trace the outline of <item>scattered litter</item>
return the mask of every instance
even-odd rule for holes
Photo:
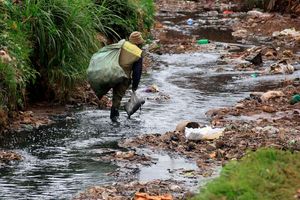
[[[295,104],[299,102],[300,102],[300,94],[296,94],[293,96],[292,97],[290,101],[290,104],[294,105]]]
[[[194,22],[193,19],[189,18],[187,21],[188,26],[189,25],[193,25]]]
[[[240,30],[235,30],[237,31],[232,32],[232,36],[242,38],[244,38],[248,36],[248,31],[245,29],[238,29]]]
[[[283,60],[278,62],[274,64],[273,64],[268,68],[264,71],[267,73],[274,74],[292,74],[295,70],[293,66],[286,61],[288,60]]]
[[[198,41],[197,39],[197,44],[203,45],[201,44],[207,44],[211,42],[207,39],[199,39]]]
[[[159,89],[157,85],[154,84],[150,86],[145,90],[145,92],[150,93],[154,93],[159,92]]]
[[[258,74],[257,73],[253,73],[252,75],[251,73],[251,77],[256,78],[258,77]]]
[[[252,11],[248,11],[247,13],[250,17],[259,18],[268,18],[272,17],[272,14],[266,13],[261,12],[257,10],[250,10]]]
[[[292,29],[283,29],[285,30],[278,32],[280,31],[277,31],[273,32],[272,36],[274,37],[283,36],[289,36],[295,38],[300,37],[300,32],[295,30],[295,28],[290,28]]]
[[[225,15],[233,14],[234,12],[230,10],[224,10],[223,13]]]
[[[187,121],[183,121],[179,123],[176,127],[175,131],[177,131],[183,133],[185,132],[185,129],[186,127],[191,128],[198,128],[201,126],[196,122],[194,122],[186,120]]]
[[[283,92],[281,91],[269,91],[261,95],[260,100],[261,98],[262,102],[265,102],[271,99],[285,96]]]
[[[186,127],[185,130],[185,136],[187,140],[212,140],[217,139],[221,136],[222,136],[225,129],[226,128],[213,128],[209,126],[202,128],[190,128]]]
[[[263,15],[263,13],[259,11],[255,10],[250,10],[252,11],[248,11],[247,14],[250,16],[255,17],[259,17]]]
[[[146,193],[137,192],[135,195],[134,200],[171,200],[173,199],[171,195],[170,194],[166,194],[161,196],[152,196]]]
[[[256,132],[263,133],[270,135],[275,135],[279,133],[279,129],[273,126],[268,126],[264,127],[256,127],[255,130]]]

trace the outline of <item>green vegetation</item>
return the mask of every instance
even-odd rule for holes
[[[31,66],[29,58],[31,51],[31,44],[28,39],[28,35],[29,31],[28,27],[20,21],[18,21],[18,16],[14,15],[19,11],[10,3],[5,1],[5,5],[0,3],[0,50],[7,52],[9,52],[10,62],[6,60],[0,59],[0,109],[12,110],[19,106],[21,107],[23,104],[25,93],[26,86],[35,79],[37,73],[35,69]]]
[[[220,177],[209,183],[194,200],[219,200],[221,199],[232,200],[240,199],[238,200],[269,200],[280,199],[291,200],[295,199],[294,196],[300,188],[300,153],[292,153],[287,151],[283,151],[271,149],[262,149],[255,152],[250,153],[240,161],[233,161],[226,165],[223,169]]]
[[[137,30],[145,33],[145,34],[149,32],[152,25],[154,21],[154,15],[155,13],[153,0],[96,0],[96,4],[106,8],[109,12],[102,18],[102,23],[109,27],[111,31],[107,31],[107,36],[115,40],[128,37],[133,30]]]
[[[71,88],[82,80],[85,80],[85,74],[90,57],[101,45],[96,36],[100,34],[115,40],[122,38],[128,37],[131,32],[135,30],[141,31],[145,33],[149,30],[153,23],[154,13],[154,5],[153,0],[96,0],[96,2],[92,0],[26,0],[22,1],[2,0],[0,3],[0,50],[11,58],[10,61],[4,60],[2,55],[0,62],[0,110],[15,110],[23,107],[28,97],[32,98],[40,98],[48,100],[57,100],[61,102],[65,100]]]

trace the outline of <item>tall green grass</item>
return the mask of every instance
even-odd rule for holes
[[[0,63],[0,106],[6,107],[10,110],[22,106],[29,91],[34,96],[45,96],[50,93],[54,93],[54,97],[61,101],[65,100],[71,88],[76,84],[85,79],[85,75],[91,55],[98,50],[101,44],[96,38],[97,34],[101,33],[116,40],[128,37],[132,31],[137,30],[149,29],[153,23],[154,11],[153,0],[43,0],[24,0],[17,4],[13,3],[13,0],[4,0],[0,2],[0,50],[5,49],[14,60],[9,63]]]
[[[26,19],[26,23],[30,26],[34,48],[32,59],[33,64],[40,73],[43,78],[43,83],[47,83],[49,87],[55,91],[60,92],[60,98],[64,98],[64,94],[74,85],[75,81],[82,80],[91,54],[97,50],[98,46],[96,42],[96,32],[95,13],[96,7],[91,0],[83,0],[79,1],[75,0],[26,0],[25,5],[22,9],[22,17]]]
[[[143,32],[145,36],[149,33],[152,26],[154,22],[155,9],[153,0],[96,0],[97,4],[107,8],[107,12],[105,16],[109,16],[107,17],[101,18],[104,24],[110,27],[114,31],[105,31],[108,33],[107,36],[115,41],[122,38],[128,38],[131,32],[135,31],[139,31]]]
[[[31,44],[28,39],[29,35],[28,34],[29,30],[27,26],[20,21],[18,16],[13,13],[19,12],[14,5],[9,1],[5,1],[0,4],[0,50],[5,50],[9,54],[12,59],[10,63],[0,61],[0,107],[5,107],[9,110],[13,110],[24,105],[26,87],[29,83],[34,81],[37,74],[36,70],[32,68],[29,57],[31,52]]]
[[[283,151],[270,149],[262,149],[248,155],[240,161],[233,161],[228,164],[222,169],[221,176],[208,184],[194,200],[217,200],[221,199],[232,200],[272,200],[276,199],[281,200],[293,200],[295,195],[300,187],[300,153],[292,153],[287,151]]]

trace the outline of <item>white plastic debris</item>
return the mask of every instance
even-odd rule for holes
[[[226,128],[213,128],[209,126],[207,126],[203,128],[185,128],[185,136],[187,140],[212,140],[217,139],[221,136],[222,136],[225,129]]]
[[[280,31],[277,31],[273,32],[272,36],[274,37],[283,36],[281,35],[286,36],[290,36],[294,38],[299,37],[300,37],[300,32],[295,30],[295,28],[290,28],[292,29],[285,29],[279,32]]]

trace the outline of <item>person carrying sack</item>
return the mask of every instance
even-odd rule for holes
[[[117,43],[106,46],[101,49],[96,53],[92,56],[87,72],[88,77],[88,81],[100,100],[112,87],[113,90],[112,105],[110,113],[110,117],[112,121],[117,121],[119,114],[119,109],[122,99],[130,85],[132,82],[132,91],[134,92],[137,90],[140,80],[142,72],[143,60],[142,52],[141,48],[144,42],[141,32],[133,31],[129,37],[129,41],[122,40]]]

